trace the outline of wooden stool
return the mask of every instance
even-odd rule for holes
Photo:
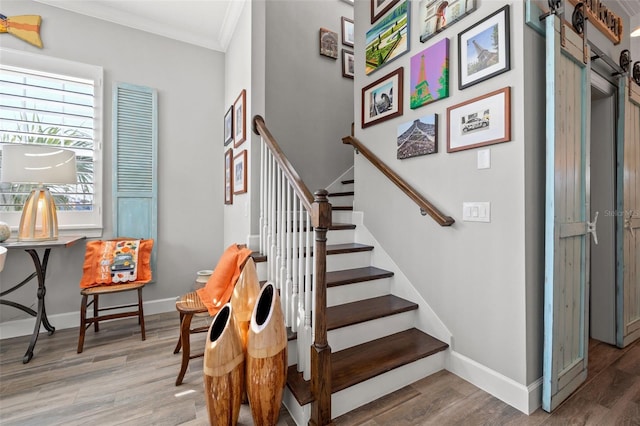
[[[182,346],[182,355],[181,368],[175,383],[176,386],[181,385],[190,360],[204,355],[204,352],[193,355],[190,354],[190,335],[196,333],[207,332],[209,325],[193,328],[191,328],[192,319],[195,314],[208,313],[207,307],[202,302],[200,298],[195,291],[182,295],[176,303],[176,309],[180,314],[180,335],[174,353],[175,354],[179,353]]]
[[[122,284],[105,285],[86,288],[81,290],[82,299],[81,306],[81,311],[80,332],[78,344],[77,353],[83,352],[83,347],[86,329],[93,323],[95,332],[99,332],[99,322],[101,321],[134,316],[137,316],[141,331],[142,340],[145,341],[145,330],[143,309],[142,296],[142,289],[146,283],[126,283]],[[122,305],[105,308],[99,308],[98,300],[100,295],[111,294],[133,290],[137,290],[138,298],[138,304],[132,304]],[[105,315],[98,315],[103,311],[132,307],[136,307],[136,310],[129,311]],[[87,319],[87,307],[93,304],[93,317]],[[88,296],[93,296],[91,301],[87,304]]]

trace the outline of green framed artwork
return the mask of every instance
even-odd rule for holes
[[[409,41],[410,30],[409,25],[410,4],[409,0],[404,0],[395,7],[386,15],[377,22],[366,34],[366,74],[370,74],[380,68],[409,51]]]

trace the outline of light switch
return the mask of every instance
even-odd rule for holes
[[[463,221],[482,222],[490,222],[490,202],[463,202]]]
[[[489,169],[491,166],[491,160],[490,149],[482,149],[484,150],[479,150],[477,153],[477,168],[480,169]]]

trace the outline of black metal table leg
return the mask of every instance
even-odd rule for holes
[[[46,270],[51,249],[46,247],[41,263],[38,253],[35,249],[27,249],[25,250],[31,257],[33,261],[36,273],[38,284],[37,294],[38,302],[38,306],[34,331],[31,338],[29,346],[23,358],[23,363],[25,364],[29,362],[33,356],[33,351],[39,335],[41,324],[44,325],[49,335],[53,334],[55,332],[55,328],[50,323],[46,314],[45,302],[46,288],[45,284]]]

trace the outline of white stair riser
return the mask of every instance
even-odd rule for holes
[[[336,244],[353,243],[355,240],[355,229],[341,229],[339,230],[331,230],[327,232],[327,244]]]
[[[380,296],[386,295],[390,293],[390,278],[386,278],[377,280],[361,282],[333,287],[327,288],[327,306],[334,306]]]
[[[348,196],[344,195],[346,196],[340,196],[330,197],[329,202],[330,200],[330,202],[334,208],[338,206],[348,206],[353,207],[354,203],[354,196],[352,195]],[[334,214],[338,211],[332,209],[332,219]]]
[[[287,348],[288,366],[294,365],[298,363],[297,350],[297,341],[295,340],[289,340],[288,343]]]
[[[332,407],[331,417],[335,418],[404,387],[445,368],[445,357],[446,351],[442,351],[430,356],[400,367],[343,390],[339,392],[332,394]]]
[[[357,252],[336,254],[327,256],[327,271],[335,271],[348,269],[361,268],[370,266],[371,262],[371,253],[369,250],[364,252]]]
[[[353,223],[352,219],[353,215],[353,211],[332,211],[332,222],[335,223]]]
[[[413,327],[415,319],[415,310],[398,314],[369,321],[329,331],[328,334],[328,340],[332,353],[354,346],[406,330]]]

